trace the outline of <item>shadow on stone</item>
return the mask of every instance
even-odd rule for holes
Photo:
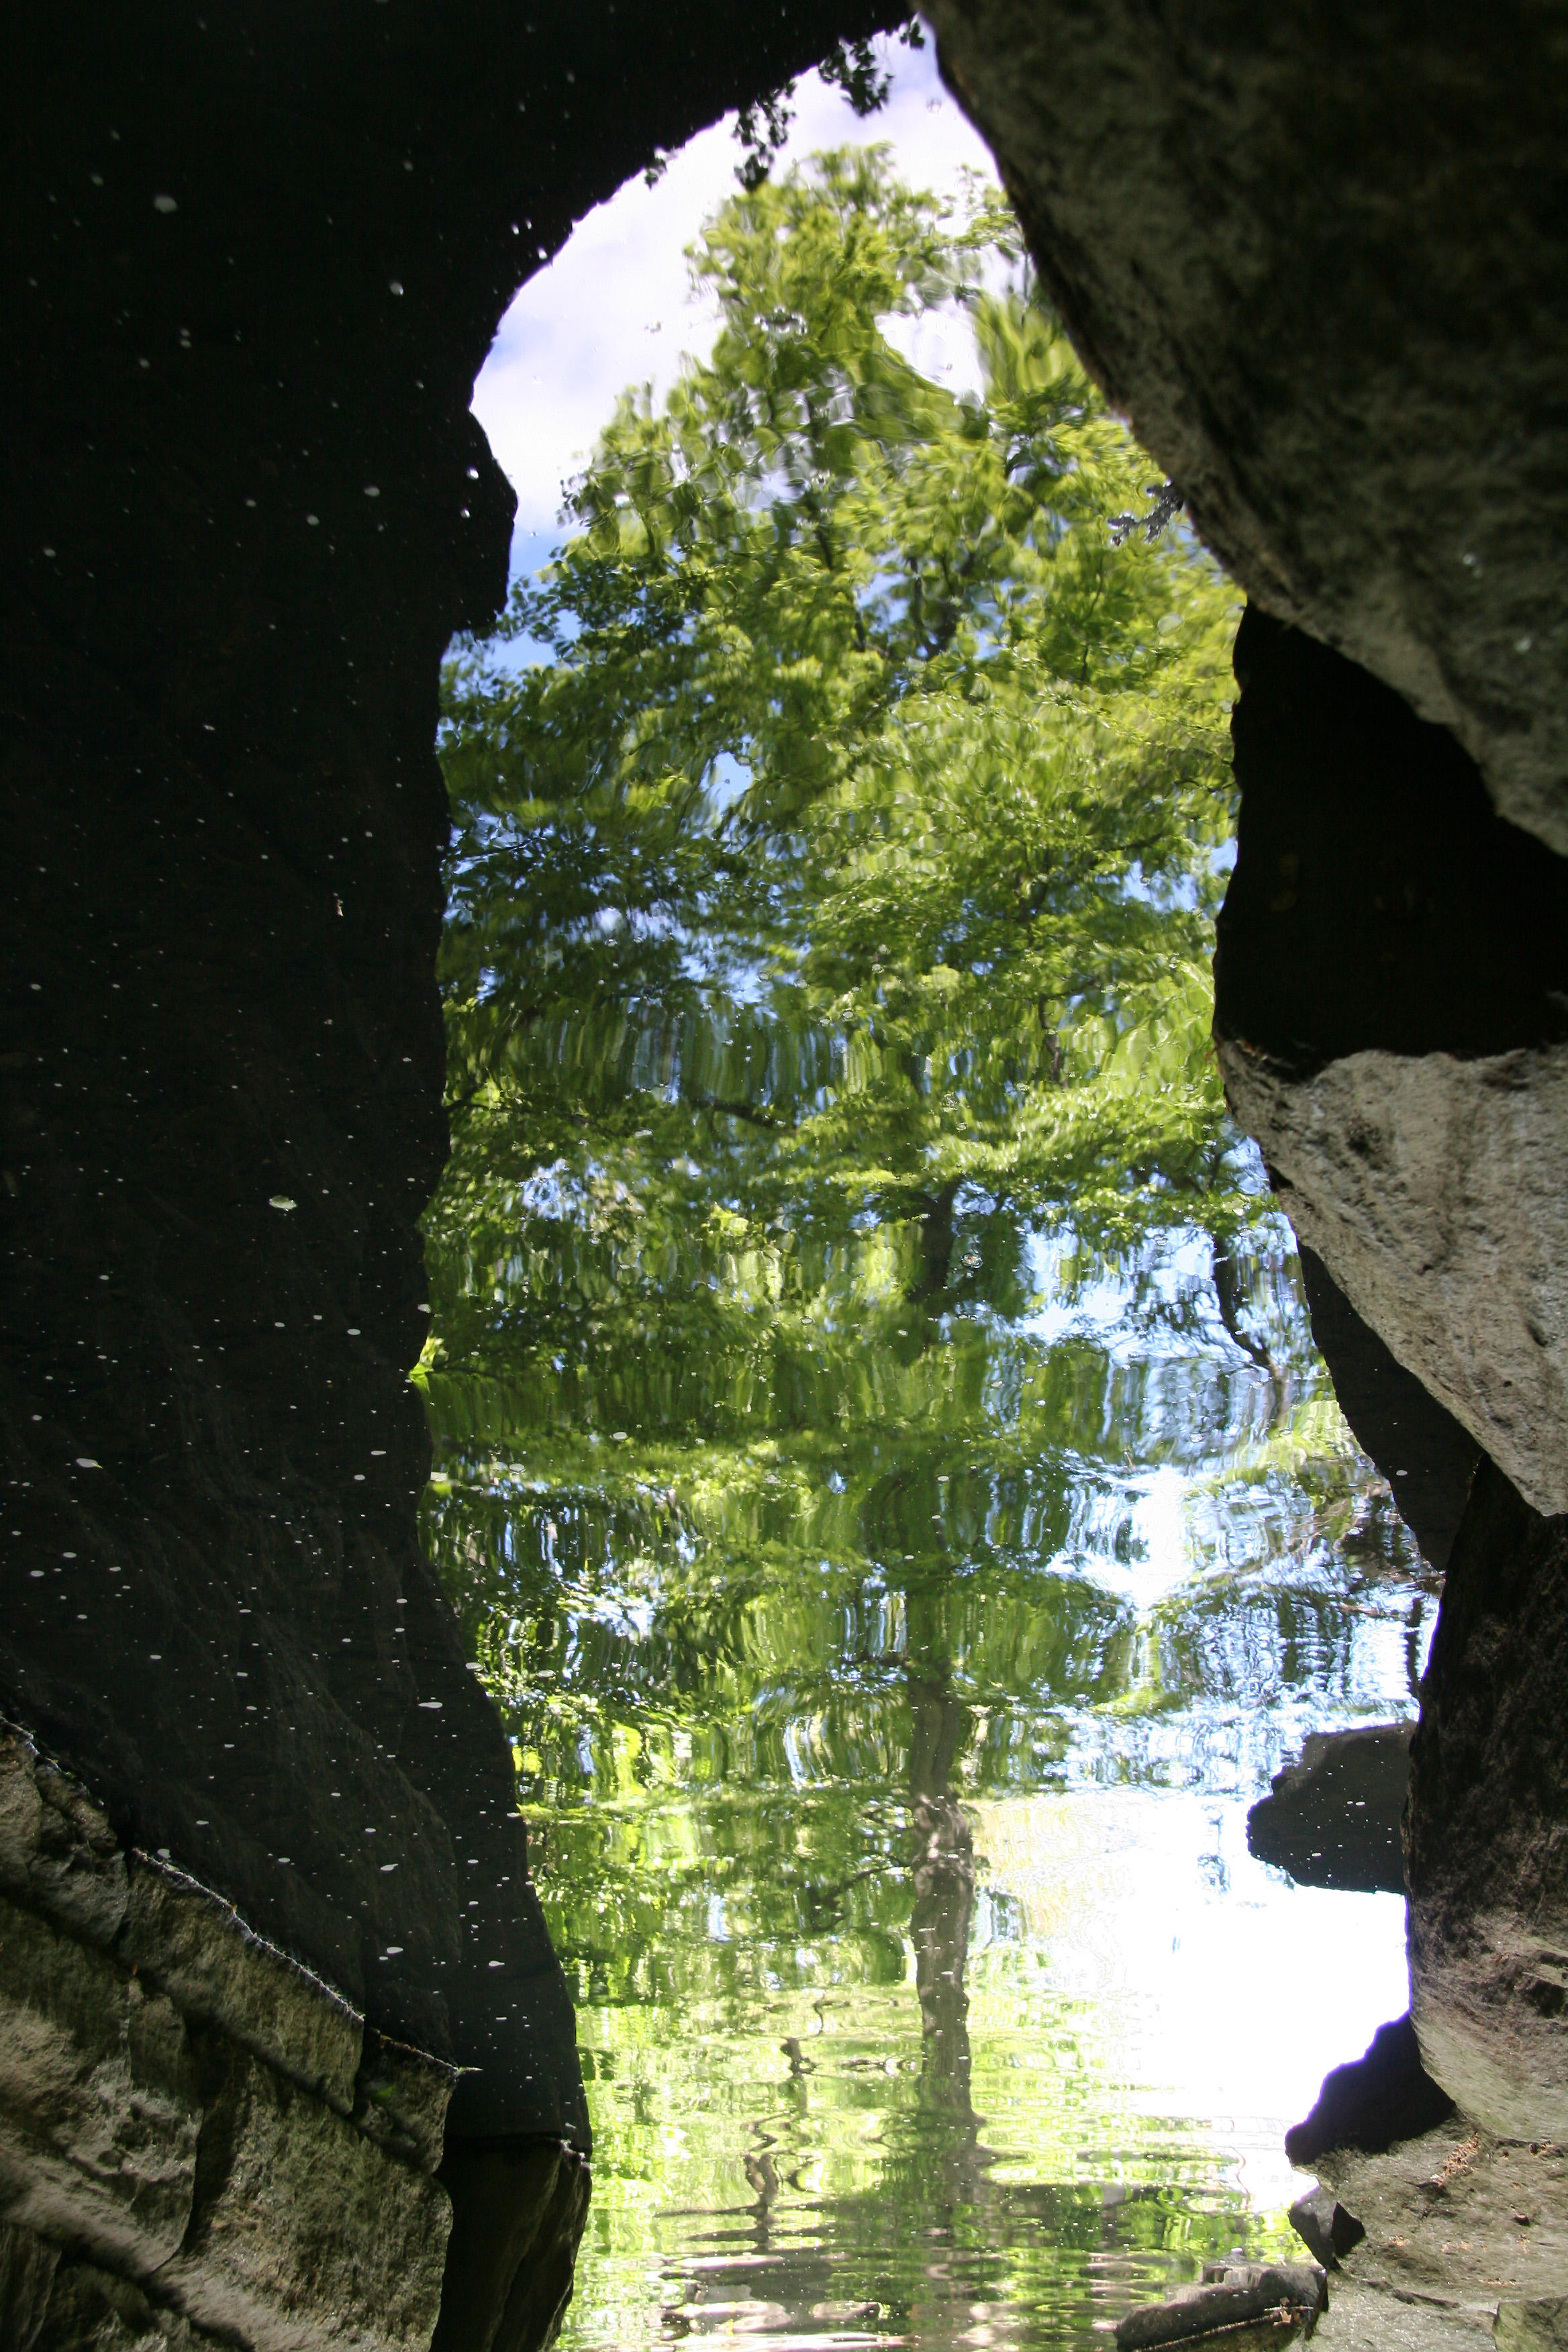
[[[1397,1508],[1431,1569],[1446,1571],[1481,1452],[1473,1438],[1404,1366],[1351,1305],[1315,1251],[1300,1243],[1300,1258],[1314,1340],[1328,1365],[1337,1401],[1356,1438],[1391,1485]]]
[[[1425,2072],[1414,2027],[1408,2014],[1379,2028],[1363,2058],[1330,2071],[1310,2116],[1287,2132],[1284,2149],[1291,2163],[1308,2168],[1331,2149],[1345,2147],[1376,2155],[1433,2128],[1454,2112],[1454,2102]]]
[[[439,2318],[431,2352],[533,2352],[551,2342],[572,2292],[574,2259],[588,2205],[590,2176],[586,2162],[561,2141],[522,2138],[449,2143],[438,2177],[452,2200],[452,2222]]]
[[[1365,2239],[1366,2231],[1361,2221],[1338,2201],[1331,2189],[1320,2183],[1289,2208],[1289,2220],[1318,2262],[1327,2269],[1337,2269],[1342,2258]]]

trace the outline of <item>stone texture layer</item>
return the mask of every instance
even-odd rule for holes
[[[253,2352],[426,2352],[441,2308],[452,2200],[437,2174],[454,2072],[422,2053],[388,2046],[332,1990],[253,1934],[225,1902],[161,1864],[121,1853],[97,1808],[15,1727],[0,1727],[0,2344],[68,2351],[218,2341]],[[542,2247],[533,2284],[559,2305],[564,2290]],[[540,2238],[540,2197],[525,2199],[528,2247]]]
[[[434,751],[439,662],[454,629],[486,624],[504,592],[513,499],[468,410],[474,378],[511,293],[584,213],[654,155],[878,21],[869,6],[803,5],[742,17],[710,4],[520,9],[475,0],[133,13],[86,0],[14,27],[0,277],[5,319],[0,415],[16,467],[0,531],[7,598],[0,754],[0,1243],[7,1280],[0,1405],[7,1515],[0,1539],[0,1702],[84,1774],[124,1844],[167,1854],[346,1994],[385,2035],[462,2062],[461,2128],[588,2138],[571,2009],[530,1882],[507,1746],[416,1539],[429,1438],[409,1373],[428,1330],[417,1219],[444,1162],[442,1027],[434,979],[447,811]]]
[[[1452,1559],[1422,1692],[1422,1715],[1412,1746],[1406,1848],[1412,2011],[1426,2066],[1469,2115],[1497,2136],[1568,2142],[1568,1748],[1563,1738],[1563,1691],[1568,1687],[1568,1519],[1536,1515],[1495,1467],[1480,1471]]]
[[[1255,600],[1363,664],[1469,750],[1502,814],[1568,852],[1568,629],[1560,554],[1568,528],[1568,37],[1559,8],[1524,0],[1468,8],[1260,9],[1238,0],[1196,0],[1176,11],[1146,0],[932,0],[945,76],[994,148],[1049,289],[1092,371],[1187,497],[1199,529]]]
[[[1329,1264],[1351,1305],[1539,1511],[1568,1512],[1568,1045],[1465,1060],[1439,1053],[1414,1057],[1368,1051],[1334,1062],[1308,1080],[1294,1080],[1234,1038],[1220,1046],[1227,1096],[1241,1122],[1262,1142],[1299,1237]]]

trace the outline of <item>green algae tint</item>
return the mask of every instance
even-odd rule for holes
[[[1293,1887],[1247,1853],[1245,1808],[1309,1729],[1406,1713],[1433,1605],[1382,1484],[1350,1445],[1312,1356],[1283,1235],[1249,1264],[1247,1333],[1271,1358],[1266,1372],[1228,1339],[1215,1307],[1206,1245],[1180,1235],[1144,1253],[1133,1279],[1015,1319],[950,1317],[900,1371],[862,1297],[866,1383],[885,1408],[844,1423],[691,1445],[574,1427],[552,1398],[531,1424],[509,1394],[488,1427],[473,1384],[432,1377],[442,1467],[429,1503],[429,1538],[514,1741],[541,1893],[574,1991],[596,2143],[595,2200],[565,2342],[614,2347],[731,2330],[777,2344],[1073,2342],[1237,2242],[1284,2247],[1292,2183],[1280,2144],[1325,2072],[1405,2005],[1401,1903]],[[657,1338],[616,1386],[658,1383]]]
[[[1398,1899],[1299,1889],[1247,1854],[1245,1811],[1309,1731],[1411,1714],[1436,1592],[1384,1486],[1348,1437],[1311,1342],[1290,1235],[1226,1112],[1209,1051],[1207,958],[1234,818],[1226,748],[1231,594],[1182,530],[1112,548],[1107,519],[1142,506],[1149,468],[1019,279],[1016,230],[991,200],[957,223],[853,155],[736,199],[698,249],[726,324],[663,412],[628,399],[569,499],[571,534],[552,572],[519,588],[503,637],[453,665],[442,746],[455,821],[445,965],[454,1159],[427,1223],[435,1323],[420,1369],[437,1445],[426,1537],[511,1738],[540,1893],[574,1990],[596,2141],[594,2199],[565,2342],[609,2348],[742,2335],[776,2346],[1078,2344],[1237,2243],[1289,2250],[1283,2129],[1406,1997]],[[900,359],[882,326],[956,307],[975,328],[986,396],[958,403]]]

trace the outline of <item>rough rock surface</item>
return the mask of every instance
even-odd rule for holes
[[[1494,2331],[1494,2340],[1503,2352],[1568,2352],[1568,2296],[1555,2296],[1500,2305]]]
[[[1326,649],[1249,610],[1235,648],[1240,694],[1233,723],[1241,803],[1237,866],[1217,929],[1215,1028],[1228,1096],[1239,1118],[1261,1142],[1283,1205],[1355,1313],[1540,1510],[1568,1509],[1568,1219],[1558,1173],[1568,1150],[1568,864],[1490,814],[1476,771],[1442,730],[1418,722],[1385,688]]]
[[[1331,2189],[1320,2183],[1290,2205],[1287,2217],[1317,2262],[1328,2269],[1338,2269],[1342,2257],[1365,2237],[1364,2225],[1336,2199]]]
[[[1180,2289],[1164,2302],[1137,2309],[1116,2325],[1117,2352],[1154,2352],[1154,2348],[1218,2338],[1239,2352],[1271,2352],[1312,2333],[1328,2299],[1323,2270],[1302,2263],[1262,2263],[1233,2260],[1206,2264],[1201,2283]]]
[[[252,2352],[426,2352],[440,2308],[452,2215],[451,2192],[436,2176],[455,2070],[419,2053],[388,2047],[328,1986],[248,1931],[224,1902],[163,1865],[123,1855],[85,1793],[12,1729],[0,1738],[0,1809],[6,1876],[25,1882],[24,1900],[0,1902],[0,2345],[82,2352],[219,2340]],[[541,2246],[535,2286],[563,2300],[561,2248]],[[568,2206],[567,2280],[586,2186]],[[535,2172],[553,2179],[563,2158],[558,2146],[533,2154]],[[542,2238],[541,2197],[529,2196],[525,2247]],[[59,1868],[60,1822],[69,1824],[71,1869]],[[518,2352],[545,2340],[541,2333],[518,2336]]]
[[[995,150],[1049,289],[1094,373],[1186,495],[1200,530],[1256,600],[1360,661],[1467,745],[1503,814],[1568,852],[1568,612],[1562,594],[1561,549],[1568,530],[1568,150],[1562,14],[1527,0],[1436,12],[1414,6],[1328,13],[1201,0],[1175,11],[1142,0],[1087,7],[1047,0],[932,0],[944,73]]]
[[[740,18],[710,4],[531,10],[409,0],[349,12],[219,1],[198,12],[37,11],[16,28],[4,220],[5,443],[25,454],[0,528],[7,604],[0,780],[5,908],[0,929],[0,1231],[8,1289],[0,1396],[8,1510],[0,1541],[0,1705],[84,1774],[125,1845],[168,1855],[361,2006],[380,2031],[464,2063],[455,2126],[587,2139],[571,2011],[531,1884],[507,1747],[416,1537],[429,1440],[408,1372],[426,1335],[418,1217],[443,1164],[442,1032],[433,975],[447,819],[434,750],[438,662],[454,628],[485,623],[504,590],[512,499],[468,411],[473,378],[512,291],[583,213],[653,155],[877,20],[868,6],[804,5]]]
[[[1367,2236],[1344,2255],[1331,2292],[1334,2308],[1348,2302],[1340,2280],[1376,2294],[1381,2300],[1490,2333],[1500,2305],[1534,2302],[1557,2294],[1568,2274],[1568,2153],[1551,2145],[1500,2141],[1458,2116],[1447,2124],[1379,2154],[1330,2150],[1318,2166],[1342,2202],[1363,2223]],[[1331,2323],[1323,2333],[1326,2345],[1335,2342]]]
[[[1568,1518],[1545,1519],[1531,1511],[1497,1468],[1482,1466],[1451,1559],[1439,1620],[1422,1686],[1422,1716],[1412,1745],[1407,1847],[1412,2012],[1426,2066],[1469,2114],[1497,2134],[1568,2141],[1568,1744],[1563,1738],[1563,1695],[1568,1686]]]
[[[1305,1080],[1291,1080],[1238,1040],[1221,1047],[1227,1095],[1239,1118],[1262,1142],[1281,1180],[1280,1195],[1301,1238],[1326,1260],[1356,1308],[1540,1511],[1568,1512],[1568,1200],[1561,1177],[1568,1151],[1568,1045],[1468,1061],[1447,1055],[1353,1054]]]

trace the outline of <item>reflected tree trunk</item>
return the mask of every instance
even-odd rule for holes
[[[910,1672],[908,1682],[911,1718],[910,1777],[913,1841],[911,1930],[922,2031],[922,2081],[937,2095],[936,2103],[964,2124],[968,2137],[977,2128],[970,2098],[971,2074],[966,1967],[975,1880],[973,1833],[951,1787],[957,1759],[968,1730],[968,1710],[952,1694],[944,1672],[937,1678]]]

